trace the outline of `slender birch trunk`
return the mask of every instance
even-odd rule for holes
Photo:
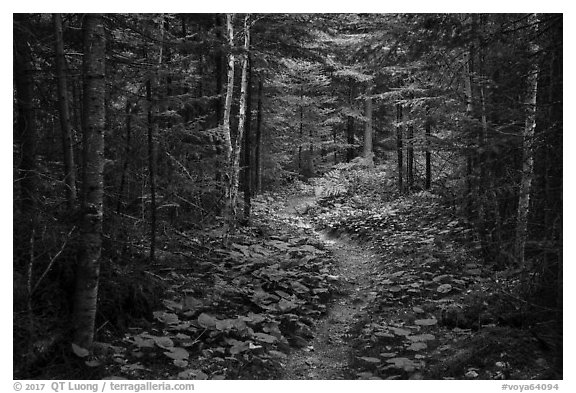
[[[516,230],[516,257],[521,267],[525,265],[525,248],[526,244],[531,187],[534,175],[533,162],[533,143],[536,124],[536,117],[539,69],[538,59],[534,56],[539,50],[538,46],[534,41],[530,43],[530,51],[532,62],[527,78],[526,107],[525,124],[522,135],[523,138],[522,147],[523,158],[522,163],[522,173],[519,191]],[[537,31],[538,15],[534,13],[529,19],[530,23],[534,25],[533,29]]]
[[[224,166],[225,170],[223,171],[224,177],[225,192],[224,197],[224,217],[227,224],[230,223],[232,217],[231,204],[232,197],[231,192],[233,181],[230,175],[232,171],[231,169],[232,163],[232,144],[230,122],[234,84],[235,62],[234,47],[233,14],[226,14],[226,28],[229,48],[227,57],[228,61],[227,78],[227,84],[222,125],[222,132],[224,143]]]
[[[264,77],[260,76],[258,86],[258,93],[257,112],[256,127],[255,168],[255,190],[259,195],[262,191],[262,112],[263,90],[263,78]]]
[[[83,66],[84,88],[83,116],[84,122],[83,130],[85,143],[83,147],[84,167],[84,199],[82,209],[81,234],[81,255],[77,266],[76,285],[74,300],[74,332],[73,343],[82,348],[91,349],[94,339],[100,264],[102,237],[103,199],[104,140],[105,118],[105,36],[103,19],[101,14],[86,14],[83,28],[84,42],[84,53]]]
[[[249,57],[250,35],[250,19],[248,14],[244,19],[244,52],[242,56],[242,63],[241,86],[240,97],[239,118],[238,131],[235,140],[232,156],[232,160],[230,170],[231,185],[230,190],[230,197],[229,201],[230,207],[230,215],[227,219],[232,220],[236,218],[237,214],[236,210],[239,185],[240,163],[241,149],[246,122],[247,93],[248,85],[248,67]]]
[[[253,169],[253,143],[251,122],[252,118],[252,64],[251,57],[248,55],[248,70],[247,97],[246,120],[244,144],[244,187],[244,221],[249,222],[251,214],[251,201],[253,194],[252,182]]]

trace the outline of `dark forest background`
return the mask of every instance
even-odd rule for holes
[[[176,237],[211,233],[226,247],[238,232],[251,225],[253,199],[302,182],[322,188],[324,195],[345,195],[351,180],[338,177],[337,171],[358,165],[356,184],[368,184],[386,199],[427,191],[439,197],[444,206],[465,219],[474,232],[467,239],[491,270],[505,273],[517,283],[514,293],[525,307],[519,313],[549,327],[556,345],[562,347],[563,15],[557,14],[43,14],[13,14],[13,313],[14,369],[26,377],[55,348],[81,355],[92,351],[94,339],[109,329],[116,335],[138,318],[149,318],[163,288],[146,270],[165,261]]]

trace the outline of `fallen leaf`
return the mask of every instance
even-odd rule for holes
[[[368,363],[375,364],[380,363],[381,361],[380,359],[373,357],[357,357],[360,359]]]
[[[419,335],[407,336],[408,339],[413,342],[423,342],[433,340],[435,339],[435,336],[431,334],[423,334]]]
[[[186,370],[179,373],[178,376],[179,379],[185,379],[202,380],[206,380],[208,379],[208,375],[203,372],[199,370],[195,370],[189,369],[191,370]]]
[[[184,311],[189,310],[196,310],[201,307],[203,306],[203,301],[192,296],[186,296],[184,299],[184,303],[183,307]]]
[[[410,335],[411,331],[410,330],[393,327],[390,328],[394,333],[395,334],[399,336],[406,336]]]
[[[169,309],[173,311],[182,311],[182,304],[172,300],[162,300],[163,304]]]
[[[155,318],[161,322],[168,324],[175,324],[179,322],[179,319],[177,315],[173,313],[169,313],[162,311],[157,311],[153,313],[154,318]]]
[[[395,358],[389,359],[388,358],[387,363],[392,363],[393,367],[402,369],[407,372],[411,372],[415,370],[415,365],[413,361],[407,358],[401,357],[397,357],[399,358]]]
[[[183,368],[187,367],[189,363],[188,362],[188,361],[181,359],[174,359],[173,361],[174,365],[178,367]]]
[[[260,345],[256,345],[251,342],[249,342],[249,346],[247,347],[251,350],[264,348]]]
[[[173,342],[170,338],[166,337],[154,337],[153,339],[155,344],[159,347],[165,349],[169,349],[175,346]]]
[[[413,351],[419,351],[427,348],[427,344],[423,342],[415,342],[411,344],[407,349]]]
[[[380,331],[378,331],[373,333],[374,336],[382,338],[393,338],[394,336],[393,334],[386,332]]]
[[[168,352],[164,352],[165,355],[173,359],[177,360],[181,360],[188,359],[189,355],[189,352],[183,348],[177,347],[173,347],[175,348],[171,348]]]
[[[429,326],[436,325],[438,321],[437,320],[436,318],[431,318],[429,319],[424,319],[416,320],[415,323],[416,325],[425,326]]]
[[[86,357],[90,354],[89,350],[86,349],[81,347],[74,343],[71,344],[71,345],[73,353],[77,356],[82,358]]]
[[[359,378],[360,379],[370,379],[374,377],[374,374],[370,372],[359,372],[356,374]]]
[[[254,337],[259,341],[267,343],[273,343],[277,341],[278,339],[274,336],[263,333],[254,333]]]
[[[271,356],[283,359],[286,359],[287,357],[288,356],[284,353],[279,351],[274,350],[270,350],[269,352],[268,350],[269,355],[271,355]]]
[[[206,329],[214,329],[216,326],[216,318],[213,317],[205,313],[203,313],[198,316],[198,324],[202,327]]]

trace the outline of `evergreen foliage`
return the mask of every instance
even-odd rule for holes
[[[415,201],[424,200],[429,209],[448,209],[467,230],[459,241],[475,246],[477,262],[494,272],[504,272],[518,282],[513,294],[523,301],[522,313],[536,313],[533,323],[554,323],[562,340],[563,118],[563,15],[559,14],[129,14],[102,14],[103,33],[90,32],[102,40],[102,56],[93,67],[85,63],[91,47],[82,40],[93,17],[83,14],[30,14],[14,14],[13,158],[14,232],[14,374],[22,378],[40,376],[43,365],[57,352],[70,356],[70,336],[93,352],[91,334],[100,342],[115,336],[135,320],[151,320],[165,284],[159,273],[187,264],[216,282],[234,258],[249,251],[233,248],[245,231],[265,237],[266,227],[249,226],[251,197],[257,212],[265,212],[269,196],[280,189],[313,192],[326,207],[335,201],[350,210],[342,217],[333,212],[320,219],[323,226],[345,230],[361,229],[369,239],[381,222],[366,212],[375,199],[422,212]],[[333,287],[323,272],[299,270],[291,264],[308,257],[302,243],[286,263],[278,253],[273,254],[285,271],[274,288],[297,315],[291,321],[275,314],[281,309],[267,310],[266,322],[246,320],[238,335],[258,341],[272,351],[282,351],[291,326],[305,330],[303,318],[322,310],[312,303]],[[84,305],[74,287],[90,281],[92,298],[97,294],[99,264],[101,268],[99,306],[89,327],[71,323]],[[224,333],[213,322],[242,323],[208,315],[204,320],[214,337]],[[250,253],[249,268],[272,281],[276,278]],[[234,308],[235,300],[251,297],[237,288],[224,296]],[[221,267],[201,265],[196,254],[223,260]],[[303,296],[297,280],[303,280],[318,293]],[[366,124],[372,155],[363,153]],[[238,190],[247,192],[244,199],[234,197]],[[104,145],[93,135],[102,130]],[[237,72],[226,73],[230,60]],[[153,338],[142,338],[147,344],[158,345]],[[258,298],[256,302],[269,306],[272,302]],[[330,222],[334,213],[342,222]],[[247,306],[245,319],[254,310]]]

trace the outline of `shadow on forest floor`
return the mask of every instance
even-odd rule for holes
[[[481,266],[479,262],[459,239],[468,231],[463,224],[446,214],[434,200],[415,200],[393,201],[376,212],[349,212],[348,218],[340,212],[338,221],[331,220],[335,210],[346,208],[341,204],[332,202],[317,205],[306,197],[289,200],[286,210],[297,213],[296,220],[301,220],[298,213],[306,212],[317,227],[324,228],[324,233],[315,232],[333,254],[335,270],[342,286],[340,295],[328,309],[326,317],[315,326],[315,335],[310,345],[289,357],[283,379],[538,379],[554,378],[553,355],[534,335],[534,330],[521,329],[518,305],[501,290],[506,280]]]
[[[162,288],[159,301],[147,318],[124,318],[124,329],[111,322],[103,325],[94,355],[73,367],[47,369],[45,374],[53,378],[202,379],[553,379],[554,353],[538,335],[535,326],[523,326],[517,301],[505,290],[513,285],[503,272],[495,272],[482,266],[462,240],[470,230],[427,194],[399,198],[370,207],[350,198],[323,198],[286,192],[265,196],[254,202],[253,226],[241,228],[226,247],[222,247],[219,226],[211,230],[169,233],[156,264],[140,268],[142,277],[153,278]]]

